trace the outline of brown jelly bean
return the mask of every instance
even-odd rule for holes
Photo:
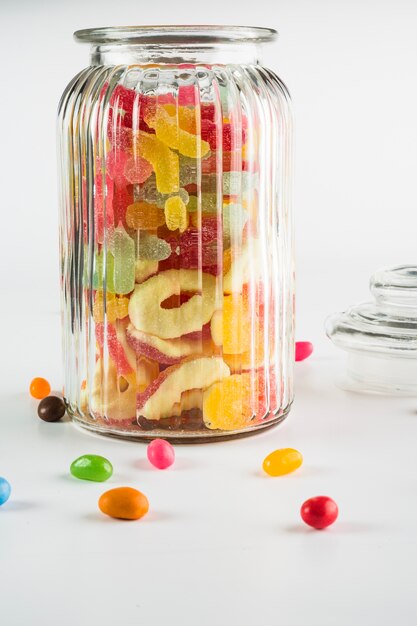
[[[60,420],[64,415],[66,411],[65,403],[62,398],[55,396],[48,396],[41,400],[38,406],[38,415],[43,421],[50,422],[54,422]]]

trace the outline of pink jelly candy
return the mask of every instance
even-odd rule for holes
[[[150,463],[159,469],[165,469],[171,466],[174,462],[175,458],[175,454],[173,446],[167,441],[162,439],[155,439],[148,445],[147,452],[148,459]]]
[[[313,350],[313,344],[309,342],[296,342],[295,353],[295,360],[298,361],[302,361],[309,357],[312,354]]]

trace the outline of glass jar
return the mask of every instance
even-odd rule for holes
[[[205,441],[252,433],[282,421],[291,406],[294,351],[293,328],[293,269],[291,207],[291,156],[292,126],[288,92],[276,75],[259,64],[261,44],[274,40],[277,32],[263,28],[203,26],[161,26],[93,29],[75,32],[75,40],[91,44],[91,65],[79,73],[66,88],[59,105],[59,134],[63,332],[65,371],[65,396],[69,413],[77,424],[101,433],[140,439],[161,437],[183,441]]]

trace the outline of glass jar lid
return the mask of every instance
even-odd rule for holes
[[[348,352],[348,362],[347,381],[344,387],[359,390],[417,395],[417,265],[403,265],[376,272],[370,279],[370,290],[374,300],[356,305],[343,312],[332,315],[326,320],[326,333],[337,346]]]

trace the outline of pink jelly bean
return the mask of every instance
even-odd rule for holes
[[[155,439],[148,445],[147,452],[148,459],[152,465],[159,469],[165,469],[171,466],[174,462],[175,458],[175,454],[173,446],[167,441],[162,439]]]
[[[313,350],[313,344],[309,342],[296,342],[295,353],[295,361],[302,361],[309,357],[312,354]]]

